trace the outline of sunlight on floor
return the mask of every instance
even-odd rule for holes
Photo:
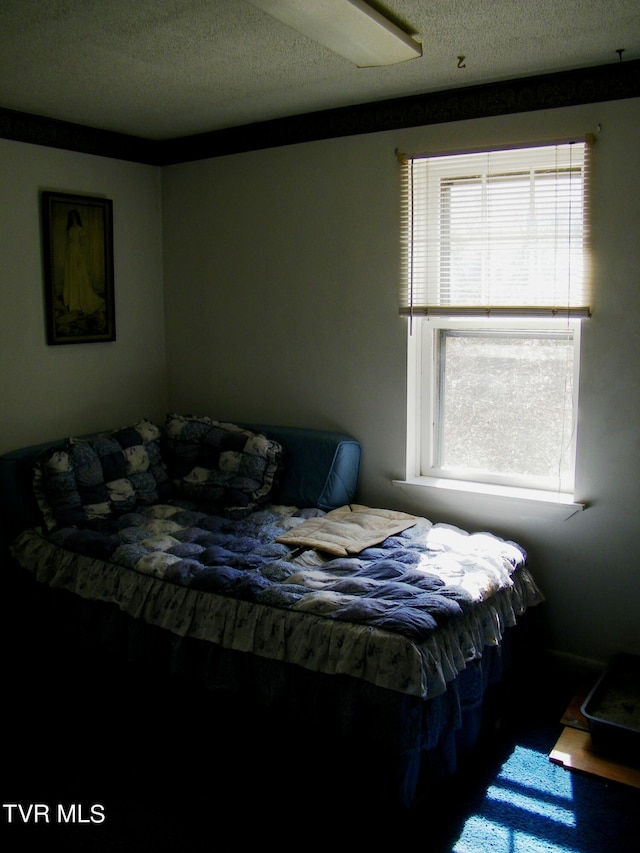
[[[453,853],[477,853],[481,850],[497,853],[573,853],[575,849],[577,825],[573,802],[571,774],[562,768],[549,764],[547,755],[518,745],[502,767],[475,814],[466,821],[460,836],[453,849]]]

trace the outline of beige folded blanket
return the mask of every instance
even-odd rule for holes
[[[402,512],[351,504],[331,511],[321,517],[308,519],[277,538],[278,542],[294,546],[303,546],[317,549],[336,556],[346,556],[356,554],[367,548],[383,541],[388,537],[398,533],[416,524],[418,520],[415,516]]]

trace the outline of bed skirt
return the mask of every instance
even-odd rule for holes
[[[150,684],[173,682],[174,692],[186,689],[194,719],[201,720],[198,696],[233,715],[239,712],[254,721],[246,736],[269,740],[273,744],[281,743],[283,752],[292,747],[301,733],[323,761],[344,762],[353,776],[354,784],[374,789],[377,801],[406,810],[414,804],[419,791],[453,776],[474,748],[503,682],[517,663],[527,628],[527,613],[516,626],[505,630],[501,643],[487,647],[483,656],[470,661],[442,694],[426,700],[377,686],[349,676],[317,673],[287,662],[266,659],[191,637],[182,637],[128,615],[112,603],[85,600],[69,592],[36,584],[43,603],[39,610],[31,610],[39,636],[61,640],[79,672],[90,667],[93,672],[119,673],[116,682],[139,678]],[[208,732],[208,738],[225,737],[218,724]],[[119,723],[125,731],[130,722],[123,718]]]

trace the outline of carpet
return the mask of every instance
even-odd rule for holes
[[[432,853],[630,853],[639,849],[640,813],[640,792],[635,788],[605,779],[568,770],[549,761],[549,752],[558,738],[560,726],[530,721],[521,727],[516,726],[507,737],[495,737],[494,746],[485,743],[483,758],[478,757],[476,768],[466,773],[456,808],[449,810],[449,825],[427,849]]]

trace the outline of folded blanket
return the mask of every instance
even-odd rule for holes
[[[291,546],[302,546],[316,549],[337,556],[346,556],[356,554],[416,524],[418,519],[414,516],[403,512],[374,508],[353,504],[338,508],[320,517],[308,518],[290,530],[278,537],[276,541]]]

